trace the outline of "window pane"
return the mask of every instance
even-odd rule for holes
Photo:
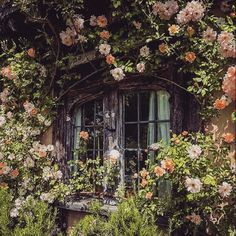
[[[145,93],[140,93],[140,102],[139,100],[140,106],[140,120],[143,121],[155,120],[156,118],[155,103],[156,105],[155,96],[155,92],[143,92]]]
[[[93,151],[87,151],[86,155],[87,159],[94,159],[94,156]]]
[[[125,120],[126,122],[133,121],[137,121],[137,94],[126,94],[124,100],[125,98],[124,104],[125,102]]]
[[[79,148],[80,136],[81,127],[75,127],[74,136],[74,148]]]
[[[86,141],[87,145],[87,149],[93,149],[94,147],[94,134],[95,136],[94,132],[94,128],[92,127],[86,127],[85,129],[88,133],[89,134],[89,138],[87,142]]]
[[[96,110],[95,113],[96,111],[95,118],[95,124],[98,125],[102,125],[103,121],[103,104],[102,100],[99,100],[99,101],[95,103]]]
[[[140,148],[143,149],[147,149],[148,146],[154,143],[155,143],[156,139],[156,123],[148,123],[144,124],[140,124]]]
[[[138,125],[136,124],[129,124],[125,126],[125,147],[128,148],[137,148],[138,146]]]
[[[96,127],[95,132],[95,149],[103,149],[103,127]]]
[[[84,110],[84,118],[83,116],[84,125],[94,125],[94,102],[90,102],[88,103],[87,103],[83,106]]]
[[[129,176],[133,175],[133,174],[138,172],[138,158],[137,151],[125,151],[125,175],[129,175]]]
[[[139,159],[139,171],[140,171],[144,168],[146,167],[146,161],[148,156],[147,151],[141,151]]]

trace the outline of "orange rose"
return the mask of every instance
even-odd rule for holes
[[[214,108],[218,110],[221,110],[225,108],[226,106],[226,100],[224,99],[216,99],[216,101],[214,103]]]
[[[10,174],[11,174],[12,178],[16,178],[19,174],[19,172],[16,168],[15,170],[12,170]]]
[[[162,168],[163,168],[170,172],[171,174],[174,170],[174,164],[172,160],[170,159],[166,159],[162,161],[161,164]]]
[[[147,186],[148,185],[148,181],[146,179],[142,179],[141,183],[140,184],[143,188]]]
[[[192,37],[195,32],[195,31],[192,27],[188,26],[187,28],[187,32],[190,38],[191,37]]]
[[[35,58],[35,49],[31,48],[29,49],[28,49],[27,53],[29,57],[34,58]]]
[[[39,111],[35,108],[33,108],[30,112],[31,117],[32,116],[36,116],[38,112]]]
[[[188,135],[188,131],[183,131],[182,134],[183,136],[187,136]]]
[[[140,170],[140,175],[142,178],[146,178],[148,175],[148,174],[147,170],[143,168],[141,172]]]
[[[80,134],[80,138],[84,140],[88,140],[89,136],[88,132],[85,131],[81,131]]]
[[[45,158],[47,156],[47,152],[43,150],[41,150],[37,152],[37,155],[41,158]]]
[[[99,16],[97,18],[97,23],[99,27],[103,28],[107,26],[108,22],[107,23],[107,18],[103,15]]]
[[[167,52],[168,46],[164,43],[163,43],[159,45],[159,51],[163,54]]]
[[[154,169],[154,171],[157,177],[158,176],[160,177],[164,175],[165,171],[164,169],[159,166],[156,166]]]
[[[105,40],[108,40],[110,37],[110,35],[108,31],[104,30],[101,32],[100,33],[100,37]]]
[[[234,142],[235,137],[234,136],[232,133],[227,133],[223,135],[223,138],[226,143],[230,143]]]
[[[187,52],[185,55],[185,60],[191,63],[193,63],[195,61],[196,57],[195,53],[193,52]]]
[[[115,57],[114,57],[110,54],[106,56],[106,60],[107,64],[108,64],[110,65],[114,63],[115,59]]]
[[[151,200],[153,196],[153,193],[151,192],[147,192],[146,194],[146,198],[147,200]]]

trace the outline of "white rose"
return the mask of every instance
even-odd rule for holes
[[[123,72],[124,71],[120,68],[114,68],[116,69],[112,69],[110,72],[112,76],[113,76],[115,80],[119,81],[124,79],[125,75]]]

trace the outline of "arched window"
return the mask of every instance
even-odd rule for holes
[[[170,138],[170,96],[168,92],[164,90],[142,90],[130,92],[122,91],[117,91],[111,95],[104,94],[102,97],[85,103],[76,108],[74,112],[73,127],[73,160],[85,161],[87,158],[94,159],[98,157],[102,158],[104,153],[109,150],[116,149],[122,154],[119,162],[121,171],[121,180],[128,185],[133,175],[145,167],[145,162],[147,159],[147,150],[150,145],[160,140],[168,142]],[[89,133],[89,139],[87,143],[86,153],[81,154],[79,151],[80,147],[80,131],[85,131]]]

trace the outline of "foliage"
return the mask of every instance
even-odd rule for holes
[[[69,184],[65,184],[55,153],[60,152],[60,143],[55,148],[51,145],[42,145],[40,141],[41,135],[51,126],[57,106],[63,104],[64,97],[79,83],[99,73],[103,75],[105,81],[116,83],[126,78],[136,76],[147,76],[176,86],[194,95],[201,107],[202,120],[207,121],[235,99],[235,41],[233,33],[236,29],[234,17],[226,15],[222,18],[211,14],[211,1],[196,2],[176,1],[174,6],[168,7],[169,11],[160,11],[165,1],[157,2],[157,7],[154,0],[115,0],[108,6],[106,15],[93,16],[89,9],[84,9],[84,0],[62,1],[11,0],[6,2],[24,18],[29,34],[19,36],[5,35],[1,40],[0,64],[1,68],[0,79],[1,83],[0,132],[0,187],[8,187],[12,195],[11,203],[4,193],[2,198],[7,200],[0,206],[4,209],[17,200],[26,201],[29,196],[51,203],[58,200],[63,201],[65,196],[76,190],[94,191],[97,185],[101,186],[104,180],[110,188],[114,188],[118,167],[107,161],[103,167],[99,166],[100,160],[90,161],[86,163],[76,163],[78,171]],[[178,227],[193,221],[192,211],[197,213],[203,220],[199,227],[211,228],[215,232],[227,232],[232,224],[233,215],[231,206],[232,194],[224,198],[220,197],[218,187],[225,181],[233,187],[233,181],[227,158],[228,149],[221,143],[217,145],[211,137],[200,134],[175,137],[170,147],[162,145],[156,161],[163,161],[167,156],[173,160],[175,170],[172,174],[167,172],[160,178],[153,174],[154,164],[149,162],[148,185],[139,194],[145,198],[143,209],[150,208],[157,214],[170,216],[173,227]],[[126,216],[119,210],[109,218],[108,223],[102,219],[88,217],[82,230],[89,231],[88,222],[96,222],[93,231],[106,230],[115,234],[119,232],[118,224],[127,236],[137,229],[141,235],[143,225],[148,234],[152,230],[142,222],[146,219],[139,216],[138,211],[125,203],[119,208],[128,211]],[[12,218],[29,224],[25,230],[17,223],[16,229],[27,235],[32,228],[40,232],[43,222],[42,217],[46,208],[43,202],[30,206],[39,217],[37,222],[32,222],[29,215],[22,215],[15,210],[10,220],[5,212],[0,219],[6,224],[0,225],[2,232],[7,232],[7,220],[14,221]],[[152,200],[152,189],[161,178],[173,185],[173,197],[170,202],[156,197]],[[203,190],[195,194],[187,192],[184,183],[185,177],[190,175],[201,180]],[[171,66],[185,79],[183,84],[170,79],[158,76],[160,71],[169,71]],[[189,159],[187,150],[192,143],[196,143],[203,150],[201,156],[195,160]],[[74,71],[81,56],[91,67],[91,73],[84,75],[83,71]],[[179,17],[192,4],[196,4],[191,10],[196,14],[187,14],[196,18],[190,19]],[[222,89],[226,95],[214,104],[214,95]],[[42,227],[49,232],[52,228],[54,214],[48,216],[48,227]],[[95,50],[94,58],[89,58],[85,52]],[[220,224],[213,224],[210,217],[216,219]],[[235,121],[235,112],[231,117]],[[127,220],[130,227],[126,229]]]
[[[71,232],[70,236],[84,235],[87,236],[92,235],[115,236],[121,235],[128,236],[152,236],[159,235],[157,236],[166,235],[165,233],[158,229],[153,220],[147,221],[147,218],[145,214],[141,214],[136,205],[135,200],[131,198],[117,206],[117,210],[109,215],[107,219],[99,214],[99,212],[95,213],[92,215],[87,216],[79,222]]]
[[[149,166],[147,170],[143,170],[140,174],[142,179],[148,180],[145,186],[141,183],[142,188],[139,193],[142,200],[142,209],[149,209],[158,216],[163,215],[168,216],[173,229],[186,226],[194,232],[195,228],[208,230],[208,233],[212,232],[215,235],[227,235],[230,229],[234,229],[235,213],[233,207],[235,204],[235,186],[234,184],[235,178],[233,174],[235,171],[235,166],[231,165],[229,158],[231,154],[226,142],[222,140],[215,141],[214,136],[199,133],[193,134],[184,133],[180,135],[173,135],[170,146],[160,142],[157,158],[155,163],[149,162]],[[163,191],[167,188],[172,188],[169,202],[167,196]],[[158,195],[152,193],[156,188]],[[168,181],[171,181],[171,186],[167,186]],[[160,186],[161,181],[164,185]]]
[[[12,197],[9,193],[9,189],[0,189],[0,196],[1,210],[0,219],[1,225],[0,232],[2,236],[28,236],[35,235],[39,236],[52,235],[59,235],[60,233],[56,227],[56,222],[57,212],[51,208],[45,203],[41,201],[38,201],[30,197],[24,201],[19,199],[15,202],[15,206],[11,203]],[[19,214],[19,217],[15,221],[16,214]]]

